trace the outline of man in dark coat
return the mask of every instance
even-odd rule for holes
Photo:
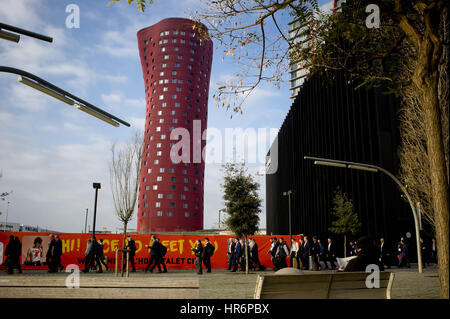
[[[167,268],[165,262],[165,258],[164,258],[167,252],[167,247],[164,246],[161,242],[159,238],[156,239],[159,245],[159,253],[157,259],[157,261],[158,265],[162,265],[164,270],[163,269],[163,273],[167,273]],[[160,270],[159,266],[158,267]]]
[[[251,240],[250,238],[251,244],[250,257],[253,265],[256,267],[258,267],[258,269],[262,271],[265,270],[266,267],[261,264],[259,260],[259,257],[258,246],[255,240],[252,238]]]
[[[48,266],[49,270],[47,271],[50,273],[56,272],[54,262],[54,251],[56,243],[56,241],[53,234],[50,234],[49,237],[50,237],[50,241],[46,255],[46,262]]]
[[[128,235],[128,240],[127,249],[129,252],[129,261],[131,264],[131,272],[136,272],[135,265],[135,260],[136,246],[135,242],[130,235],[129,237]],[[124,259],[124,260],[126,264],[126,259]]]
[[[331,238],[328,238],[328,243],[325,249],[326,254],[326,258],[327,266],[328,268],[328,262],[330,266],[333,271],[336,267],[335,263],[336,259],[336,248]]]
[[[242,253],[242,249],[241,244],[238,238],[236,238],[234,239],[235,243],[235,247],[233,259],[233,270],[230,271],[234,272],[238,271],[237,270],[240,259],[241,253]]]
[[[202,257],[204,253],[203,251],[204,249],[202,245],[200,240],[197,240],[196,247],[191,249],[194,253],[196,257],[195,261],[195,265],[197,270],[197,274],[201,275],[202,273]]]
[[[16,267],[19,271],[19,273],[22,273],[21,264],[20,266],[21,245],[20,241],[18,238],[11,235],[8,240],[10,240],[5,249],[5,253],[6,259],[5,263],[8,268],[8,274],[13,274]]]
[[[215,247],[210,243],[209,238],[205,238],[204,254],[203,259],[203,263],[207,269],[207,271],[205,272],[210,273],[211,271],[211,258],[214,253]]]
[[[150,272],[153,272],[153,270],[157,265],[159,267],[159,271],[161,271],[161,269],[159,264],[157,261],[159,253],[159,244],[156,238],[156,236],[152,235],[151,237],[152,241],[153,241],[151,246],[147,245],[145,246],[150,249],[150,258],[148,263],[146,267],[144,272],[147,272],[150,268]]]
[[[305,269],[308,270],[309,270],[309,256],[311,256],[311,244],[309,241],[308,236],[304,236],[303,253],[301,257],[302,262]]]
[[[384,270],[384,265],[386,265],[386,269],[390,269],[390,253],[389,248],[386,244],[384,238],[380,238],[380,244],[379,248],[380,258],[380,264],[382,267],[381,271],[382,270]]]
[[[64,267],[63,266],[61,263],[61,257],[63,253],[62,242],[58,235],[55,235],[55,242],[54,246],[53,255],[52,266],[53,272],[57,272],[59,267],[62,271]]]
[[[88,272],[93,266],[95,261],[95,263],[98,268],[97,273],[101,273],[103,272],[101,264],[100,257],[102,253],[98,250],[102,249],[102,247],[97,241],[95,237],[93,237],[91,242],[89,245],[92,247],[88,248],[88,254],[86,258],[86,266],[84,272]]]
[[[404,266],[405,266],[410,269],[410,265],[408,255],[408,245],[405,240],[404,237],[401,237],[401,239],[399,247],[399,252],[400,258],[399,262],[398,267],[401,268]]]

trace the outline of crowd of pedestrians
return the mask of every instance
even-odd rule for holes
[[[362,237],[356,241],[350,241],[346,253],[348,257],[343,266],[339,267],[342,263],[338,261],[336,245],[330,237],[324,245],[316,235],[311,238],[303,235],[293,236],[289,246],[283,237],[270,237],[270,247],[266,254],[270,256],[274,271],[289,267],[305,270],[322,270],[365,271],[365,267],[370,264],[377,264],[382,270],[389,269],[393,266],[410,268],[410,249],[409,241],[403,237],[393,244],[386,243],[384,238],[380,238],[378,244],[367,237]],[[258,246],[254,238],[247,238],[247,245],[244,238],[229,238],[227,244],[228,272],[246,271],[247,264],[246,255],[248,256],[248,269],[264,271],[266,267],[260,263]],[[85,256],[85,267],[83,272],[94,270],[101,274],[104,268],[109,271],[107,260],[104,254],[103,238],[98,241],[94,236],[88,240]],[[155,235],[151,236],[152,244],[144,246],[149,250],[149,260],[144,272],[152,272],[157,267],[159,273],[167,271],[165,260],[167,249]],[[207,273],[211,272],[211,258],[215,252],[215,248],[208,238],[204,238],[204,247],[201,240],[197,240],[192,251],[195,256],[195,265],[197,274],[203,274],[203,265]],[[63,253],[62,242],[58,234],[51,234],[47,252],[45,258],[49,274],[64,270],[61,259]],[[22,274],[20,258],[22,253],[22,245],[18,237],[11,235],[5,250],[5,260],[4,265],[8,267],[8,273],[12,274],[16,268]],[[437,263],[437,249],[435,237],[428,242],[420,237],[420,247],[422,254],[423,266],[425,267],[432,263]],[[42,266],[40,258],[43,254],[42,239],[36,236],[32,247],[28,251],[25,258],[25,265]],[[128,236],[126,249],[128,254],[132,272],[136,272],[135,262],[136,244],[132,237]],[[126,267],[126,255],[124,255],[122,269]],[[247,254],[244,251],[247,246]]]

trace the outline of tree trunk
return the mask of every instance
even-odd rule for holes
[[[440,292],[440,298],[449,299],[449,245],[448,241],[449,235],[449,196],[447,175],[444,154],[444,147],[440,117],[440,112],[438,94],[438,73],[437,68],[434,64],[439,62],[434,58],[438,49],[433,42],[425,36],[418,54],[418,59],[417,68],[413,75],[412,80],[414,84],[420,93],[420,98],[424,111],[425,133],[427,152],[430,168],[430,173],[432,196],[432,207],[433,207],[436,230],[436,238],[438,250],[438,261]]]
[[[123,242],[122,249],[126,249],[126,243],[127,227],[127,222],[124,222],[124,227]],[[124,252],[122,252],[122,272],[123,272],[125,265],[126,259],[126,255],[124,258]]]

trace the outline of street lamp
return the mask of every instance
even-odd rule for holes
[[[0,23],[0,38],[14,42],[18,43],[20,39],[20,35],[16,34],[17,33],[35,38],[41,40],[49,42],[53,42],[53,38],[40,34],[23,29],[6,24],[2,23]],[[9,31],[4,31],[4,30],[8,30]]]
[[[85,222],[84,233],[88,232],[87,231],[87,226],[88,212],[88,208],[86,208],[86,215]]]
[[[97,203],[98,193],[98,189],[102,188],[100,183],[93,183],[93,187],[95,190],[95,196],[94,213],[93,221],[92,238],[96,237],[95,236],[95,234],[96,218]]]
[[[418,272],[423,274],[423,269],[422,256],[420,246],[420,233],[419,218],[411,199],[405,187],[393,174],[386,170],[381,167],[369,164],[352,162],[329,159],[306,156],[304,156],[304,159],[309,160],[314,160],[314,165],[321,165],[337,167],[354,169],[367,171],[372,172],[381,172],[389,176],[400,188],[406,197],[410,205],[413,215],[415,226],[416,239],[418,262]]]
[[[290,239],[289,243],[291,246],[292,242],[292,237],[291,220],[291,195],[295,192],[292,190],[288,190],[287,192],[283,192],[284,197],[285,196],[288,196],[289,208],[289,233]]]
[[[0,72],[10,73],[19,75],[18,81],[26,85],[31,87],[70,105],[75,105],[80,110],[106,122],[116,127],[120,126],[120,123],[130,128],[130,124],[103,110],[64,90],[42,79],[31,73],[18,69],[4,66],[0,66]]]

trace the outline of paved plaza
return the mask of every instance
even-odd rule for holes
[[[180,284],[180,289],[171,289],[170,298],[217,299],[252,299],[258,275],[264,275],[273,274],[272,270],[251,272],[247,275],[243,272],[232,273],[225,270],[215,270],[211,273],[206,273],[197,276],[194,270],[171,270],[167,273],[145,273],[141,270],[130,274],[129,278],[115,277],[113,272],[106,272],[99,274],[94,272],[88,273],[80,273],[81,287],[100,287],[104,293],[100,295],[96,293],[92,294],[100,298],[108,298],[110,290],[119,287],[117,283],[127,291],[135,292],[138,297],[138,289],[144,289],[155,285],[160,282],[165,283],[170,283],[170,289]],[[24,270],[23,274],[8,275],[5,271],[0,271],[0,297],[5,298],[18,297],[22,294],[35,293],[34,297],[54,298],[63,296],[60,292],[69,291],[64,287],[59,287],[60,290],[51,290],[50,286],[59,282],[59,286],[64,286],[68,273],[61,272],[54,274],[50,274],[43,270]],[[439,299],[439,287],[437,267],[433,265],[424,269],[424,274],[418,274],[416,268],[399,269],[395,268],[388,270],[396,273],[391,293],[393,299]],[[22,285],[27,286],[22,292],[16,293]],[[186,284],[196,288],[195,294],[193,289],[186,289]],[[312,271],[304,271],[306,275]],[[325,274],[328,271],[320,271]]]

